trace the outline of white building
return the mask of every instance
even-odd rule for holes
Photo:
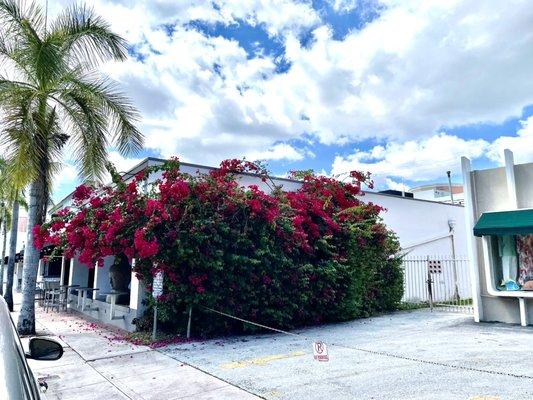
[[[468,247],[471,262],[473,302],[476,322],[483,321],[494,321],[512,323],[519,323],[524,326],[531,324],[533,316],[533,163],[515,165],[512,152],[505,149],[505,167],[482,170],[471,170],[470,161],[466,158],[462,158],[463,175],[466,195],[465,200]],[[514,282],[507,287],[506,283]]]
[[[388,227],[397,233],[401,246],[410,256],[431,257],[438,255],[464,254],[466,251],[463,206],[448,204],[366,191],[362,201],[372,202],[388,209],[383,214],[383,218]],[[63,259],[42,263],[41,273],[53,270],[55,276],[60,278],[62,284],[99,289],[98,291],[86,290],[85,292],[77,290],[71,296],[71,308],[125,329],[134,330],[133,320],[143,314],[142,301],[145,295],[142,285],[133,273],[131,277],[129,304],[115,305],[108,304],[105,294],[111,292],[111,286],[109,282],[109,269],[113,262],[113,257],[107,257],[102,268],[90,269],[79,263],[76,259],[68,260]],[[153,158],[148,158],[124,174],[125,180],[130,180],[139,172],[148,167],[162,164],[164,160]],[[240,174],[240,181],[243,186],[255,184],[265,191],[269,191],[268,183],[263,182],[256,174]],[[287,191],[296,190],[301,186],[301,182],[291,179],[272,177],[273,182]],[[181,163],[181,171],[192,174],[207,173],[215,168],[195,164]],[[57,205],[53,212],[70,204],[72,195],[69,195]],[[159,178],[161,174],[153,174],[149,179],[148,184]],[[422,277],[427,269],[427,264],[423,264]],[[88,302],[81,298],[84,294],[89,297]],[[56,263],[55,268],[50,268],[50,262]]]
[[[432,184],[424,185],[409,189],[408,192],[414,194],[414,198],[439,202],[452,203],[452,197],[450,194],[450,185],[447,183],[436,183]],[[451,184],[451,192],[453,195],[453,203],[458,204],[464,204],[464,192],[462,184]]]

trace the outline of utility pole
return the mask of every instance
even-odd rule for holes
[[[448,222],[450,237],[451,241],[452,261],[453,270],[454,288],[454,295],[453,297],[456,302],[460,301],[459,289],[458,284],[458,279],[457,266],[455,246],[454,229],[456,224],[455,220],[451,219]]]
[[[448,182],[450,195],[452,205],[453,204],[454,204],[453,192],[452,190],[451,175],[451,171],[447,171]]]

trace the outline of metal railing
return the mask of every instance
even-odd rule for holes
[[[471,289],[471,281],[468,258],[464,257],[438,256],[408,256],[403,259],[404,281],[404,294],[402,302],[415,308],[427,306],[433,309],[469,313],[473,313]]]

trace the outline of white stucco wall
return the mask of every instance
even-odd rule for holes
[[[78,285],[81,287],[86,287],[88,282],[89,271],[89,267],[79,262],[77,258],[71,259],[71,265],[69,281],[69,285]]]
[[[105,299],[104,293],[109,293],[112,289],[110,281],[109,272],[110,267],[114,262],[114,256],[109,256],[104,258],[104,264],[100,267],[96,267],[95,272],[95,286],[93,287],[99,288],[99,291],[95,291],[93,294],[94,299]]]
[[[464,224],[464,207],[461,206],[388,195],[370,192],[366,192],[363,199],[379,205],[388,209],[382,215],[384,221],[388,227],[397,233],[402,247],[410,247],[409,255],[451,255],[451,239],[447,237],[414,247],[411,246],[433,238],[446,236],[449,232],[448,220],[455,220],[455,246],[457,255],[465,255],[467,251],[466,244],[466,234]]]
[[[472,192],[467,194],[470,200],[475,223],[483,212],[512,210],[516,208],[509,194],[505,167],[482,170],[471,171],[464,179],[470,179],[472,183]],[[494,297],[489,294],[486,282],[485,264],[481,238],[473,237],[473,232],[467,232],[472,235],[473,251],[477,254],[477,264],[473,265],[474,273],[478,275],[479,303],[476,313],[478,319],[482,321],[495,321],[511,323],[520,323],[520,316],[517,298]],[[514,165],[517,202],[518,208],[533,208],[533,163]],[[533,321],[533,303],[532,299],[526,299],[526,311],[529,321]]]

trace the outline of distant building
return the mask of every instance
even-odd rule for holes
[[[390,190],[382,190],[377,193],[398,196],[403,197],[414,198],[414,197],[413,193],[407,192],[401,192],[403,191],[388,189]]]
[[[447,203],[451,203],[450,189],[448,183],[436,183],[434,184],[425,185],[409,189],[408,192],[412,193],[415,199],[419,199]],[[453,184],[451,185],[453,196],[453,202],[456,204],[464,204],[464,193],[462,184]]]

